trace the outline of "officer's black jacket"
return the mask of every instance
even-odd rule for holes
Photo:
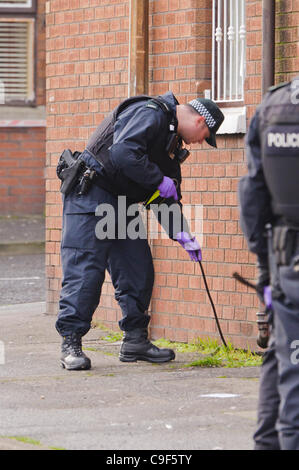
[[[124,109],[118,116],[114,127],[113,142],[109,150],[112,163],[115,171],[112,178],[98,163],[94,162],[83,153],[86,163],[97,170],[100,184],[102,179],[103,187],[115,195],[125,195],[132,203],[145,201],[149,196],[155,192],[163,179],[164,175],[176,179],[178,183],[177,191],[180,202],[181,196],[181,170],[178,160],[170,158],[166,150],[167,143],[170,135],[169,126],[169,116],[158,106],[147,106],[148,100],[134,102]],[[172,93],[169,92],[161,96],[167,103],[176,121],[176,106],[178,102]],[[89,140],[86,147],[91,155],[95,155],[96,135],[97,129]],[[181,215],[181,230],[188,231],[188,225],[182,213],[182,204],[178,202]],[[169,205],[174,204],[175,200],[171,198],[164,201]],[[175,235],[170,227],[167,231],[172,239]]]
[[[258,108],[250,123],[246,139],[246,152],[248,167],[248,174],[241,178],[239,183],[238,192],[240,204],[240,224],[247,240],[249,250],[261,257],[267,256],[267,244],[266,239],[263,235],[265,231],[265,224],[273,218],[271,207],[271,198],[265,180],[262,164],[260,139],[259,130],[259,116],[260,108]]]
[[[271,87],[256,111],[251,121],[246,138],[246,151],[248,166],[248,174],[241,178],[238,189],[241,217],[241,226],[247,240],[250,251],[261,257],[267,256],[267,240],[265,236],[265,226],[268,222],[274,225],[284,222],[285,218],[290,214],[298,212],[298,205],[299,195],[297,177],[298,167],[297,163],[298,157],[298,146],[284,142],[277,147],[269,143],[268,136],[275,134],[283,138],[297,129],[298,115],[298,101],[295,105],[292,101],[292,85],[288,83]]]
[[[113,168],[113,178],[108,170],[105,175],[106,184],[110,184],[112,192],[118,195],[125,195],[133,202],[141,202],[154,192],[162,181],[163,175],[176,178],[180,185],[181,179],[181,174],[179,162],[170,158],[166,151],[166,147],[169,136],[169,116],[157,105],[146,106],[150,102],[146,99],[129,104],[118,116],[114,127],[113,142],[109,150],[110,158]],[[176,107],[178,103],[173,93],[169,92],[161,96],[168,106],[176,121]],[[96,130],[87,143],[87,148],[97,159],[99,137],[98,139]]]

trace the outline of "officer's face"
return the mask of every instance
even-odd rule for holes
[[[180,129],[180,134],[183,140],[187,144],[202,144],[203,141],[210,136],[210,131],[205,121],[205,117],[193,115],[189,119],[184,122]]]

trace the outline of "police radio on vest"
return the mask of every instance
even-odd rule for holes
[[[267,137],[268,137],[268,147],[284,147],[288,148],[290,147],[294,148],[299,147],[299,133],[274,133],[270,132]]]

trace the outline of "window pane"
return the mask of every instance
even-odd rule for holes
[[[213,85],[212,90],[213,98],[217,101],[241,101],[244,97],[245,52],[245,39],[246,35],[245,22],[245,0],[213,0]]]
[[[0,103],[23,102],[31,102],[34,100],[33,81],[33,43],[34,19],[27,19],[18,20],[14,19],[2,18],[0,21],[0,88]]]

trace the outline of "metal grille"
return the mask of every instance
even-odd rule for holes
[[[245,0],[213,0],[213,28],[212,51],[212,99],[218,102],[224,102],[243,101],[244,97],[245,57],[245,41],[246,37],[245,14]]]
[[[24,19],[20,20],[12,19],[0,19],[0,103],[21,102],[29,102],[34,99],[33,90],[33,41],[34,19]]]

